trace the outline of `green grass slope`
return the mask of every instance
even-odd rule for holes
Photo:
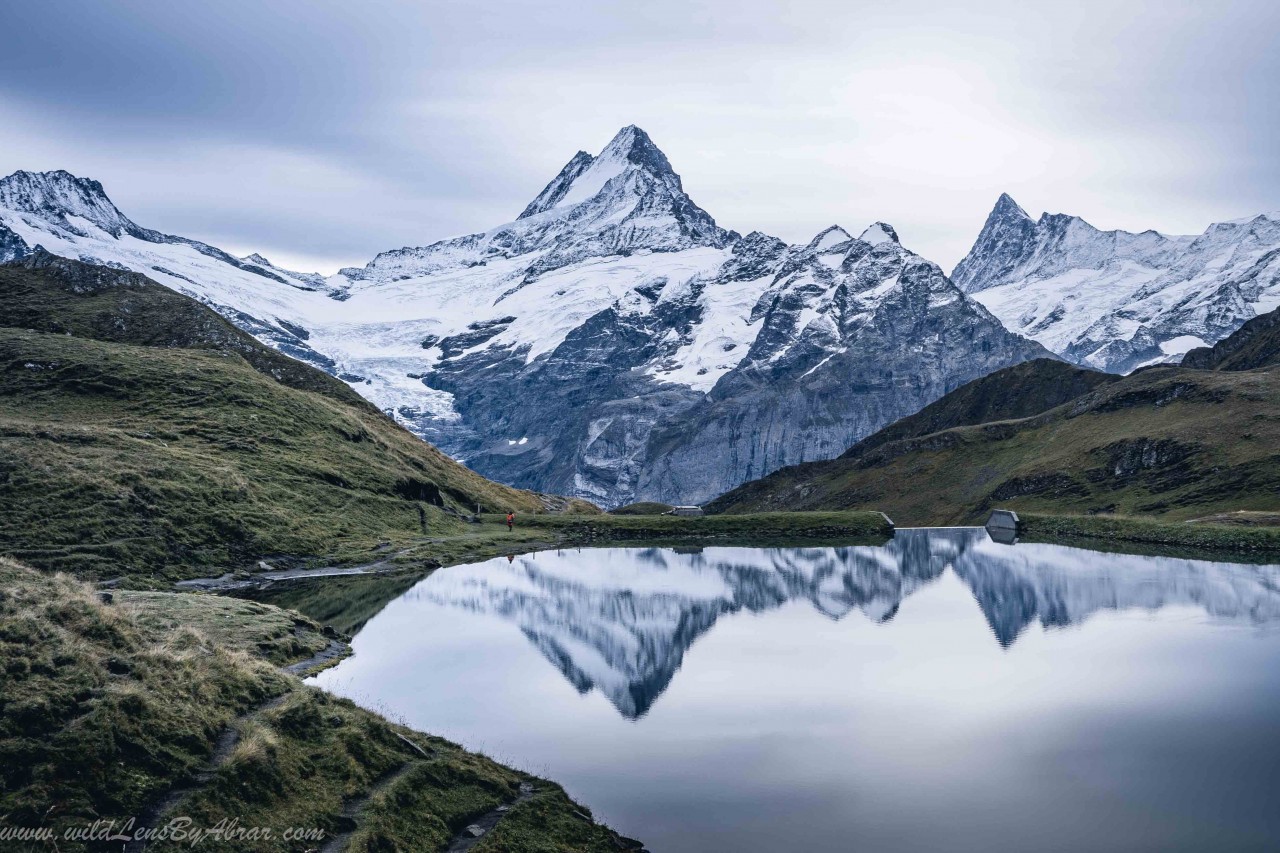
[[[963,426],[871,446],[835,460],[787,468],[725,494],[710,505],[713,511],[733,513],[775,510],[876,508],[887,512],[899,525],[979,522],[993,506],[1043,513],[1140,515],[1176,520],[1235,510],[1273,510],[1280,507],[1280,370],[1207,371],[1165,367],[1150,369],[1101,386],[1071,402],[1030,418]]]
[[[965,384],[916,413],[887,426],[852,447],[841,456],[853,457],[890,442],[929,434],[953,427],[1029,417],[1049,410],[1102,386],[1118,380],[1119,376],[1086,369],[1053,359],[1035,359],[999,370]]]
[[[263,345],[200,303],[160,285],[139,274],[67,259],[38,248],[34,253],[0,269],[0,326],[56,333],[102,341],[154,347],[198,349],[238,355],[259,372],[288,387],[320,393],[340,401],[373,410],[372,406],[342,381]]]
[[[196,594],[117,592],[107,604],[84,582],[37,571],[0,558],[0,783],[0,810],[5,826],[53,831],[56,842],[0,843],[3,850],[121,850],[121,843],[67,841],[66,830],[114,820],[116,832],[176,791],[186,791],[153,826],[184,816],[194,828],[209,829],[224,821],[274,830],[275,838],[208,838],[198,849],[250,851],[313,851],[337,834],[349,835],[346,851],[443,850],[473,820],[518,797],[521,785],[532,785],[532,795],[515,805],[473,851],[619,851],[640,847],[597,824],[555,784],[508,768],[439,738],[415,732],[304,684],[276,667],[325,643],[313,622],[267,605]],[[321,831],[324,839],[287,842],[280,835],[291,827]],[[146,845],[149,851],[192,849],[189,841],[167,840]]]
[[[124,575],[170,580],[239,567],[273,554],[355,561],[379,544],[461,530],[460,511],[540,513],[547,503],[537,495],[489,482],[408,433],[330,376],[259,345],[208,309],[137,275],[49,257],[0,268],[0,552],[44,568],[66,569],[89,579]]]

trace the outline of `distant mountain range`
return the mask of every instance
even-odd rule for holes
[[[1119,374],[1143,365],[1176,362],[1190,349],[1214,344],[1252,318],[1280,307],[1280,212],[1210,225],[1200,236],[1167,236],[1150,230],[1137,234],[1120,231],[1099,231],[1079,217],[1047,213],[1034,221],[1009,195],[1001,195],[971,250],[952,272],[952,280],[1001,319],[1012,330],[1035,339],[1068,361]]]
[[[389,252],[330,276],[284,270],[257,254],[239,258],[204,243],[140,227],[117,209],[97,182],[61,172],[18,172],[0,181],[0,260],[24,256],[39,245],[56,254],[138,272],[209,305],[264,343],[340,378],[402,424],[485,476],[511,485],[585,498],[610,507],[641,499],[697,503],[784,466],[832,456],[971,380],[1031,359],[1057,357],[1111,372],[1177,357],[1190,348],[1213,344],[1280,299],[1280,220],[1272,216],[1213,226],[1199,239],[1097,231],[1075,217],[1045,216],[1034,222],[1007,195],[1001,198],[973,249],[949,279],[936,265],[903,247],[893,227],[879,222],[856,234],[832,225],[805,244],[790,245],[757,231],[743,236],[722,228],[688,196],[666,156],[641,129],[627,126],[596,157],[580,150],[515,220],[485,232]]]
[[[730,491],[709,505],[714,512],[778,510],[875,508],[906,524],[980,523],[994,506],[1053,513],[1164,516],[1174,519],[1238,510],[1276,510],[1280,491],[1280,311],[1254,318],[1212,348],[1197,348],[1186,355],[1182,366],[1158,365],[1119,377],[1042,359],[1004,369],[955,390],[921,411],[859,442],[836,459],[789,467]]]
[[[0,251],[13,258],[40,245],[54,253],[140,272],[207,303],[260,340],[342,378],[405,425],[483,475],[511,484],[617,505],[638,499],[698,502],[783,465],[830,455],[963,383],[1005,366],[1049,354],[1040,345],[1008,331],[987,310],[956,288],[938,267],[901,246],[894,229],[879,222],[856,235],[833,225],[802,246],[763,235],[727,232],[689,198],[666,157],[640,128],[627,127],[595,157],[579,151],[516,220],[486,232],[380,254],[368,264],[326,278],[279,269],[257,254],[240,259],[202,243],[141,228],[116,209],[98,183],[62,172],[16,173],[0,182]]]

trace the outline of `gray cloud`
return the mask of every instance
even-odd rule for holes
[[[512,218],[577,149],[598,150],[621,125],[639,123],[665,149],[695,199],[729,228],[765,230],[798,242],[834,221],[856,229],[877,218],[894,223],[907,245],[949,267],[964,253],[999,191],[1009,191],[1029,209],[1074,212],[1101,226],[1196,233],[1211,221],[1280,208],[1280,113],[1274,106],[1280,7],[1271,2],[869,3],[515,3],[107,2],[54,0],[0,8],[0,170],[62,168],[101,179],[122,209],[144,224],[311,269],[363,262],[378,251],[488,227]]]

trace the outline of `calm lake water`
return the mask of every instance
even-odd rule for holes
[[[604,821],[661,853],[677,851],[1280,850],[1280,568],[1113,554],[1039,544],[998,545],[981,529],[902,530],[885,546],[834,548],[625,548],[552,551],[440,570],[385,607],[354,637],[355,656],[312,680],[327,689],[560,783]]]

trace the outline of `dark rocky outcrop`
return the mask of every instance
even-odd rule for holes
[[[1206,370],[1247,370],[1280,365],[1280,308],[1247,321],[1236,333],[1210,347],[1197,348],[1188,352],[1181,363],[1183,367]]]

